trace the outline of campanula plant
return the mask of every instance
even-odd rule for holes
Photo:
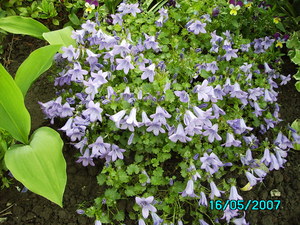
[[[53,69],[56,73],[53,78],[58,91],[56,99],[40,104],[45,114],[53,123],[59,118],[67,118],[66,124],[62,128],[80,154],[77,161],[84,166],[95,166],[95,161],[103,159],[104,165],[97,177],[98,184],[104,189],[95,200],[95,204],[84,211],[86,215],[97,218],[95,224],[114,223],[125,220],[125,212],[116,204],[125,198],[129,209],[128,215],[132,223],[147,224],[190,224],[194,222],[202,224],[223,222],[239,224],[245,223],[245,212],[231,209],[227,207],[220,211],[208,208],[210,200],[238,200],[243,198],[239,195],[240,188],[245,191],[250,190],[258,183],[262,182],[269,171],[283,168],[289,150],[295,141],[300,142],[296,133],[290,141],[285,135],[287,131],[276,126],[280,122],[276,88],[287,83],[290,78],[279,74],[280,67],[275,63],[281,56],[273,34],[257,33],[244,36],[234,28],[222,27],[224,20],[234,19],[243,8],[232,2],[224,7],[225,1],[204,5],[199,1],[169,1],[167,6],[163,7],[155,13],[146,11],[135,2],[121,2],[111,25],[100,20],[102,10],[96,11],[94,20],[88,20],[82,25],[82,29],[73,32],[72,37],[76,40],[77,46],[62,47],[63,52],[56,55]],[[264,9],[258,9],[260,3],[252,1],[253,13],[262,13]],[[244,183],[238,183],[235,178],[237,174],[248,181]],[[271,19],[265,23],[271,26],[274,18],[265,17]],[[241,13],[239,22],[243,22]],[[237,14],[229,12],[234,9]]]

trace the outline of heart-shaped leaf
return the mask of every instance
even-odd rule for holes
[[[61,139],[59,134],[54,130],[48,127],[41,127],[34,132],[30,139],[30,145],[12,145],[7,151],[4,158],[6,166],[10,170],[14,177],[29,189],[29,190],[46,198],[62,207],[62,199],[67,179],[66,170],[66,164],[62,152],[63,142]]]

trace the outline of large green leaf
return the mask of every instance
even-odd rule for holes
[[[42,35],[43,33],[48,32],[49,32],[49,29],[39,22],[31,18],[29,18],[18,16],[8,16],[10,17],[1,18],[0,21],[0,28],[8,32],[16,34],[21,34],[28,35],[39,38],[43,40],[44,39]]]
[[[19,68],[17,72],[15,77],[15,81],[22,93],[24,98],[25,98],[26,93],[30,87],[33,82],[44,72],[48,70],[51,67],[54,55],[58,52],[62,45],[50,45],[38,49],[31,53],[29,56],[22,64]]]
[[[31,122],[29,113],[25,107],[24,99],[20,90],[11,76],[4,68],[0,63],[0,127],[6,130],[17,140],[25,144],[29,143],[28,142],[28,134],[29,136]]]
[[[44,38],[52,45],[62,44],[64,47],[68,47],[72,44],[75,48],[77,46],[75,40],[71,38],[73,28],[69,26],[62,29],[45,33],[43,35]],[[59,51],[62,53],[62,50]]]
[[[29,189],[29,190],[46,198],[62,207],[62,200],[67,180],[66,169],[66,164],[62,152],[63,142],[61,139],[59,134],[54,130],[48,127],[41,127],[32,134],[29,145],[12,145],[7,151],[4,158],[6,166],[10,170],[14,177]]]

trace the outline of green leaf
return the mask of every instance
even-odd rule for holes
[[[49,11],[49,6],[47,0],[42,0],[42,10],[47,14]]]
[[[299,65],[300,63],[300,51],[297,49],[295,50],[296,52],[295,56],[291,59],[295,64]]]
[[[123,183],[127,183],[129,181],[129,177],[125,171],[121,171],[117,174],[119,175],[119,180]]]
[[[63,142],[61,139],[59,134],[54,130],[48,127],[41,127],[34,132],[30,139],[29,145],[12,145],[7,151],[5,155],[5,163],[7,167],[12,173],[14,177],[29,189],[29,190],[46,198],[62,207],[62,200],[67,180],[66,165],[62,152]]]
[[[299,135],[300,132],[300,120],[298,119],[296,119],[291,125],[292,128],[296,130]],[[300,144],[294,143],[293,148],[296,150],[300,150]],[[289,131],[290,136],[289,134],[290,137],[291,135],[291,131]]]
[[[300,47],[300,43],[299,38],[297,34],[297,33],[294,32],[292,36],[292,38],[291,36],[287,42],[286,41],[286,45],[288,48],[292,48],[299,49]]]
[[[125,189],[125,194],[128,196],[135,196],[136,195],[134,190],[132,186],[126,186]]]
[[[10,17],[0,18],[0,28],[6,31],[11,33],[18,34],[29,35],[43,40],[43,33],[48,32],[49,32],[49,29],[39,22],[31,18],[27,18],[19,16],[8,16]]]
[[[54,56],[61,47],[61,45],[49,45],[51,46],[46,46],[38,49],[31,53],[27,59],[23,62],[17,71],[15,78],[15,81],[22,93],[24,98],[28,90],[32,84],[42,73],[46,71],[51,67],[53,59]]]
[[[117,221],[123,221],[125,217],[124,211],[121,210],[119,211],[118,212],[114,217]]]
[[[166,95],[165,100],[170,102],[171,103],[175,100],[175,96],[173,92],[173,91],[168,89],[167,91],[166,89]]]
[[[134,174],[132,173],[138,174],[140,170],[138,166],[134,164],[132,164],[128,166],[126,171],[128,171],[126,172],[130,175]]]
[[[108,177],[104,174],[99,174],[97,177],[97,181],[99,185],[103,185],[105,182],[107,178]]]
[[[121,198],[121,196],[115,188],[110,188],[112,189],[107,189],[105,192],[105,196],[106,198],[111,200],[113,201]]]
[[[17,140],[25,144],[29,143],[28,142],[28,134],[29,136],[31,122],[29,113],[25,107],[24,100],[22,93],[9,73],[5,70],[1,63],[0,65],[0,81],[1,79],[0,86],[0,127],[6,130]]]
[[[139,182],[142,184],[147,182],[148,178],[145,174],[139,174]]]
[[[300,91],[300,81],[297,81],[295,85],[296,88],[299,93]],[[0,115],[1,115],[1,114],[0,113]]]
[[[54,25],[58,26],[59,25],[59,21],[57,19],[53,19],[52,22]]]
[[[135,162],[139,163],[140,162],[143,160],[144,156],[142,155],[137,155],[136,153],[135,158]]]
[[[68,16],[71,22],[75,24],[76,25],[80,25],[80,22],[78,18],[75,13],[70,13],[72,14],[68,14],[70,15]]]
[[[73,28],[69,26],[62,29],[54,31],[43,33],[43,37],[52,45],[63,45],[63,47],[68,47],[71,45],[76,48],[77,46],[76,41],[73,39],[71,37],[73,29]],[[58,52],[62,53],[63,51],[61,50]]]

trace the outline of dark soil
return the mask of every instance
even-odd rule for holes
[[[35,194],[29,191],[21,194],[18,190],[20,186],[21,190],[24,186],[14,179],[9,189],[0,190],[0,212],[11,206],[13,206],[3,212],[1,218],[4,224],[72,224],[94,224],[94,219],[77,214],[76,211],[84,202],[86,208],[91,206],[101,190],[95,178],[101,170],[102,162],[97,162],[95,167],[89,166],[85,168],[81,164],[77,164],[74,155],[77,151],[69,143],[62,132],[61,134],[65,142],[64,149],[64,153],[67,164],[67,171],[68,179],[63,201],[64,208],[61,208],[46,199]],[[261,185],[256,185],[251,191],[239,193],[243,196],[245,201],[252,200],[272,200],[276,199],[281,200],[280,207],[276,210],[247,210],[246,215],[246,220],[252,225],[268,225],[272,224],[277,225],[300,225],[300,219],[300,152],[290,149],[287,159],[288,161],[285,165],[285,169],[270,172]],[[55,92],[52,84],[49,84],[47,77],[50,74],[45,73],[35,82],[29,90],[25,100],[25,103],[30,113],[32,120],[32,131],[42,126],[50,126],[55,129],[62,127],[64,123],[51,126],[48,120],[44,120],[44,116],[37,101],[46,102],[55,97]],[[1,62],[12,76],[14,76],[19,66],[33,50],[45,45],[43,41],[29,37],[15,36],[9,35],[6,39],[4,45],[5,52],[2,57]],[[294,88],[295,81],[293,80],[286,85],[278,89],[280,93],[278,97],[281,117],[284,121],[280,125],[284,126],[292,122],[300,116],[300,93]],[[295,74],[295,66],[286,58],[284,68],[282,73],[286,75],[291,74]],[[276,189],[281,193],[281,197],[271,197],[270,191]],[[126,201],[123,206],[125,209]],[[127,225],[133,224],[129,222]]]

